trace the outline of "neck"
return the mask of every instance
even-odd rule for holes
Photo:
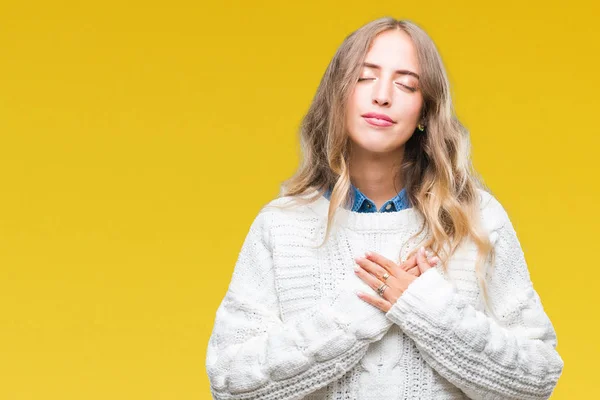
[[[396,195],[403,187],[403,182],[399,172],[399,169],[403,159],[404,147],[389,153],[373,153],[358,149],[358,150],[353,149],[350,159],[349,165],[351,182],[355,186],[368,197],[373,200],[378,208],[388,200]]]

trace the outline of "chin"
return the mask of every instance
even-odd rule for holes
[[[360,149],[362,151],[376,153],[386,153],[396,151],[402,147],[402,143],[395,143],[388,140],[380,140],[382,139],[374,140],[366,140],[363,138],[360,140],[352,140],[355,147]]]

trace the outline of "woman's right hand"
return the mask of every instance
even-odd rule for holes
[[[415,254],[403,262],[399,264],[400,268],[409,273],[413,274],[415,276],[420,276],[422,271],[420,269],[417,262],[417,254]],[[436,256],[427,259],[430,266],[433,267],[439,262],[439,258]]]

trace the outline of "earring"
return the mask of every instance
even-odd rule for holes
[[[423,129],[425,128],[423,124],[419,124],[418,127],[418,128],[421,132],[425,130]]]

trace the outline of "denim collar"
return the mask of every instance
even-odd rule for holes
[[[411,207],[405,188],[404,188],[395,196],[382,205],[379,211],[377,210],[374,202],[361,192],[358,188],[351,184],[351,188],[353,193],[354,202],[350,211],[367,213],[372,212],[390,212],[399,211]],[[332,190],[328,189],[323,195],[329,200],[331,195]]]

